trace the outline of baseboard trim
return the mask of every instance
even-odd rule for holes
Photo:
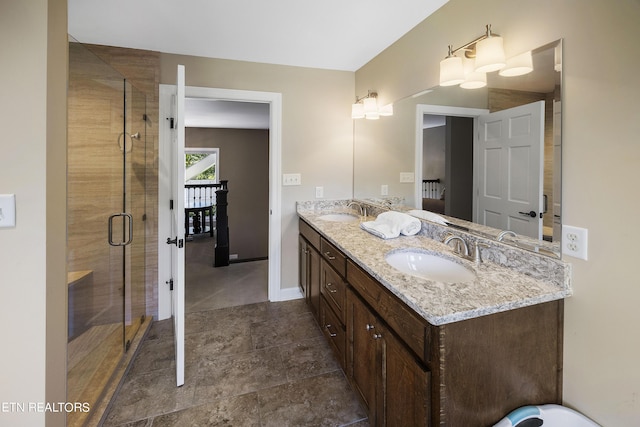
[[[274,302],[279,301],[286,301],[291,300],[300,299],[304,297],[299,287],[295,286],[297,287],[292,287],[288,288],[280,289],[278,293],[277,299],[273,300]]]
[[[229,262],[231,264],[249,262],[265,260],[268,260],[268,257],[255,257],[257,258],[238,259],[230,259]]]

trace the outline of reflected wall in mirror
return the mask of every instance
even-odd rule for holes
[[[452,221],[484,236],[495,238],[502,230],[511,230],[519,235],[515,238],[508,236],[502,241],[560,257],[561,211],[561,89],[562,40],[532,50],[535,71],[522,76],[502,77],[496,72],[487,74],[487,87],[473,90],[457,87],[435,87],[394,102],[394,116],[374,121],[360,120],[354,122],[354,198],[367,199],[401,198],[406,206],[434,211],[456,219]],[[512,146],[498,149],[491,145],[498,134],[528,133],[534,125],[539,126],[539,134],[530,135],[526,145],[520,140],[503,142]],[[523,112],[526,108],[533,109],[533,113]],[[513,201],[513,206],[503,206]]]

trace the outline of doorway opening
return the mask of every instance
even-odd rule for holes
[[[417,108],[416,123],[415,166],[416,174],[415,199],[417,208],[430,210],[472,221],[473,191],[473,175],[472,171],[473,153],[473,136],[477,131],[477,118],[490,111],[481,109],[418,104]],[[449,143],[452,139],[456,141],[455,148]],[[460,157],[456,163],[452,161],[454,156]],[[430,163],[428,158],[436,159]]]
[[[280,192],[279,185],[281,148],[281,94],[277,93],[194,87],[186,87],[185,142],[186,149],[200,150],[204,148],[217,149],[215,177],[217,181],[228,180],[229,210],[229,220],[244,218],[246,226],[229,224],[230,244],[230,262],[228,266],[215,268],[218,282],[233,281],[234,270],[246,270],[253,262],[263,265],[253,273],[239,273],[235,275],[247,278],[258,275],[266,278],[260,290],[262,300],[280,301],[280,257],[279,242],[281,233],[280,214]],[[234,125],[228,122],[213,128],[205,126],[201,121],[207,114],[206,107],[211,105],[232,109],[229,115],[220,110],[216,114],[226,121],[230,117],[238,118],[238,108],[248,110],[248,121],[255,119],[255,109],[266,109],[266,127],[262,129]],[[160,252],[158,304],[160,320],[171,316],[171,292],[165,284],[167,272],[161,271],[164,257]],[[214,270],[212,253],[214,244],[200,251],[209,271]],[[255,235],[256,229],[250,219],[255,214],[263,233],[260,245],[256,244]],[[194,237],[193,243],[188,241],[186,257],[190,257],[189,243],[195,249],[200,240],[212,239],[206,235]],[[244,202],[232,199],[233,195],[242,195],[247,187],[255,196],[246,198]],[[223,299],[222,290],[215,290],[210,286],[212,300],[216,298],[222,303]],[[234,250],[234,242],[245,241],[244,249]],[[249,173],[261,169],[261,177],[257,178]],[[210,283],[213,277],[194,276]],[[188,106],[190,101],[195,107],[190,116]],[[248,188],[242,181],[247,176],[250,182]],[[172,99],[168,98],[160,101],[170,104]],[[262,134],[258,139],[263,142],[256,142],[255,134]],[[187,279],[187,299],[189,290],[189,279]],[[252,162],[242,162],[243,158]],[[247,214],[251,214],[247,224]],[[237,291],[237,286],[230,289]]]
[[[185,155],[187,159],[185,181],[185,205],[211,206],[213,214],[201,215],[194,209],[185,220],[189,225],[185,256],[185,314],[268,301],[269,181],[269,105],[244,102],[197,98],[186,98],[185,103]],[[227,183],[223,206],[219,206],[219,191],[213,191],[210,198],[207,193],[209,183],[215,184],[221,180]],[[228,233],[228,245],[223,262],[219,249],[221,233]]]
[[[422,209],[454,217],[468,221],[473,221],[473,163],[474,119],[467,117],[445,116],[424,114],[423,131],[423,162],[421,171],[422,189]]]

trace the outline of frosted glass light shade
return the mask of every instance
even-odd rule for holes
[[[364,107],[362,103],[354,103],[356,104],[352,104],[352,111],[351,115],[352,119],[360,119],[365,117],[364,111]]]
[[[363,100],[363,104],[364,114],[366,119],[375,120],[379,118],[379,114],[377,104],[376,98],[370,97]]]
[[[492,36],[476,43],[476,48],[475,71],[484,73],[496,71],[502,69],[506,64],[506,60],[503,45],[503,39],[499,36]]]
[[[476,89],[484,87],[487,85],[486,73],[477,72],[473,72],[468,74],[464,82],[460,84],[460,87],[467,89]]]
[[[529,73],[533,71],[533,67],[532,56],[531,51],[520,54],[506,60],[506,66],[498,72],[501,76],[510,77],[523,75]]]
[[[463,60],[465,75],[465,81],[459,85],[460,87],[466,89],[476,89],[484,87],[487,85],[486,73],[482,73],[474,71],[475,64],[473,59],[465,59]]]
[[[459,84],[465,81],[464,70],[462,60],[462,58],[454,56],[449,56],[440,62],[440,86],[450,86]]]

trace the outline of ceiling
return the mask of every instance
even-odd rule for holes
[[[356,71],[449,0],[327,0],[321,1],[299,0],[189,0],[181,2],[173,0],[68,0],[68,33],[80,42],[157,51],[178,54],[326,69]]]
[[[185,127],[244,129],[269,129],[270,107],[268,103],[259,103],[239,102],[196,98],[187,98],[185,102]]]
[[[349,71],[356,71],[449,0],[325,0],[320,2],[305,0],[190,0],[179,3],[175,0],[68,0],[68,33],[79,42],[197,56],[285,65]],[[269,105],[237,102],[187,99],[185,126],[198,127],[269,129]]]

